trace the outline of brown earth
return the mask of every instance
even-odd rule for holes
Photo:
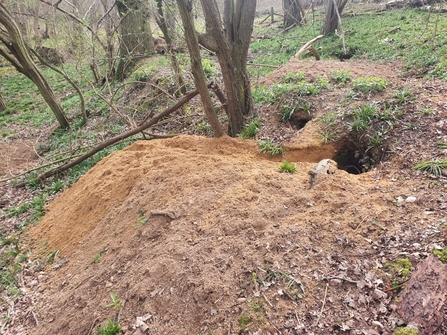
[[[390,80],[390,90],[405,85],[413,89],[416,99],[387,141],[387,147],[394,149],[371,172],[355,175],[339,169],[335,174],[321,176],[313,189],[309,188],[309,172],[321,158],[332,158],[344,141],[323,145],[318,117],[330,111],[340,111],[339,103],[347,92],[337,87],[314,98],[314,119],[300,130],[278,121],[279,115],[272,107],[257,112],[263,121],[260,138],[272,137],[282,141],[287,150],[284,157],[272,159],[258,153],[256,142],[225,137],[218,139],[193,136],[180,136],[170,139],[137,142],[123,150],[115,152],[99,163],[49,206],[41,222],[28,232],[29,246],[35,250],[35,255],[56,256],[53,265],[26,269],[22,276],[22,296],[15,305],[20,310],[6,328],[7,334],[95,334],[97,326],[109,319],[118,318],[125,334],[391,334],[396,327],[407,323],[395,312],[397,291],[391,284],[400,275],[389,270],[387,263],[406,257],[415,266],[435,249],[446,247],[446,178],[433,176],[410,169],[420,160],[446,156],[446,151],[436,149],[436,141],[447,141],[446,99],[441,93],[446,85],[436,82],[400,78],[397,65],[323,61],[293,61],[273,73],[262,84],[267,85],[280,79],[288,72],[304,71],[310,80],[335,68],[349,68],[355,77],[379,76]],[[279,161],[284,159],[295,162],[298,171],[293,174],[278,173]],[[433,114],[424,117],[416,113],[421,106],[433,109]],[[383,99],[383,95],[364,95],[358,99],[372,101]],[[113,309],[111,291],[120,299],[120,308]],[[446,334],[445,321],[435,334]]]

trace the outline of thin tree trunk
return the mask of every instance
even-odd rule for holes
[[[301,25],[302,18],[301,15],[302,10],[301,5],[298,0],[283,0],[284,18],[284,20],[283,24],[284,28],[288,28],[294,25]]]
[[[174,71],[176,80],[176,84],[181,93],[185,95],[186,89],[177,58],[172,49],[172,41],[167,21],[165,14],[163,10],[163,4],[162,0],[156,0],[157,4],[157,8],[158,16],[156,16],[156,21],[158,25],[164,36],[167,47],[167,51],[170,57],[172,67]]]
[[[0,34],[0,40],[10,53],[0,46],[0,54],[13,64],[19,72],[23,73],[35,83],[43,97],[50,107],[55,115],[60,125],[64,129],[69,128],[69,124],[58,101],[53,91],[44,77],[31,58],[24,40],[23,39],[19,29],[13,18],[2,4],[0,4],[0,22],[5,28],[8,34]]]
[[[185,35],[190,55],[192,71],[195,83],[196,86],[200,94],[203,106],[209,122],[213,130],[215,138],[223,135],[223,131],[220,124],[211,99],[207,86],[202,64],[199,45],[197,35],[195,30],[194,21],[192,13],[192,7],[189,1],[185,0],[177,0],[178,5],[184,28]]]

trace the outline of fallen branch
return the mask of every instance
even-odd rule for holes
[[[59,159],[55,161],[44,164],[26,171],[17,175],[0,180],[0,184],[1,183],[23,176],[27,174],[46,167],[74,158],[81,156],[83,154],[77,154],[77,155],[66,157]]]
[[[178,109],[198,94],[198,90],[196,88],[195,90],[188,92],[175,104],[169,108],[161,112],[152,118],[152,119],[133,129],[124,133],[118,135],[100,144],[78,158],[72,161],[54,169],[48,171],[40,175],[33,180],[33,182],[46,179],[56,174],[66,170],[82,162],[88,158],[92,156],[98,152],[129,137],[137,134],[150,127],[155,124],[164,117],[172,113]],[[29,183],[30,181],[17,184],[16,187],[23,187]]]
[[[304,46],[296,53],[294,57],[297,58],[298,58],[312,47],[312,44],[317,41],[324,37],[324,35],[320,35],[318,36],[304,44]]]

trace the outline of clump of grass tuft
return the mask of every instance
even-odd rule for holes
[[[388,84],[388,83],[389,82],[382,78],[376,77],[370,77],[366,78],[359,78],[353,81],[353,86],[354,90],[359,91],[364,93],[375,92],[380,92],[384,90]]]
[[[281,164],[279,168],[279,172],[284,173],[295,173],[296,171],[296,167],[294,163],[289,162],[286,160],[284,160]]]
[[[261,121],[257,118],[255,119],[254,119],[250,122],[246,124],[242,131],[240,132],[240,136],[244,139],[252,138],[255,137],[259,130],[260,122]]]
[[[259,141],[258,144],[260,148],[259,153],[267,153],[271,155],[271,156],[280,155],[284,154],[284,150],[283,148],[276,145],[274,143],[272,139],[269,139],[265,141]]]
[[[401,89],[396,91],[395,93],[395,97],[398,103],[399,103],[403,104],[408,102],[413,99],[412,95],[412,91],[409,89],[404,87],[404,88]]]
[[[116,335],[120,333],[121,331],[121,329],[119,324],[120,323],[113,320],[108,320],[108,321],[105,325],[97,327],[98,335]]]
[[[432,174],[436,176],[440,176],[442,174],[442,170],[447,168],[447,159],[439,159],[441,160],[429,161],[421,162],[413,167],[414,170],[420,170],[425,171]]]

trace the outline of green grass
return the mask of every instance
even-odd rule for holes
[[[440,160],[428,161],[422,162],[414,166],[412,169],[425,171],[436,176],[440,176],[442,174],[442,170],[447,168],[447,159],[438,159]]]
[[[121,328],[120,327],[119,322],[112,320],[108,320],[106,324],[97,328],[98,335],[117,335],[121,332]]]
[[[352,82],[353,88],[354,90],[359,91],[364,93],[373,92],[380,92],[384,90],[388,84],[388,82],[384,79],[377,77],[370,77],[366,78],[358,78]]]
[[[265,141],[259,141],[258,144],[260,148],[259,151],[259,153],[266,153],[272,155],[270,156],[280,155],[284,154],[284,149],[281,147],[276,145],[272,139],[269,139]]]
[[[246,124],[240,133],[241,138],[246,139],[255,137],[259,130],[260,125],[260,121],[257,117],[256,119],[254,119],[250,122]]]
[[[294,163],[289,162],[285,160],[281,163],[281,164],[279,168],[279,172],[284,173],[295,173],[296,171],[296,167]]]
[[[346,16],[342,18],[346,46],[353,59],[367,59],[379,62],[401,61],[404,65],[404,70],[413,74],[420,74],[447,80],[447,19],[446,15],[409,8],[389,10],[377,12],[370,10],[363,11],[360,5],[354,11],[358,14],[354,16]],[[278,24],[255,29],[254,35],[255,39],[251,46],[251,51],[254,64],[283,65],[299,50],[304,43],[319,35],[323,24],[324,14],[321,7],[317,7],[314,16],[304,26],[281,33]],[[322,59],[331,59],[344,56],[341,41],[336,35],[325,37],[314,44]],[[273,68],[252,66],[248,68],[254,76],[263,75],[274,70]],[[345,11],[350,10],[350,4],[347,4]],[[400,27],[394,32],[390,32],[396,27]],[[258,38],[263,35],[267,38]]]

